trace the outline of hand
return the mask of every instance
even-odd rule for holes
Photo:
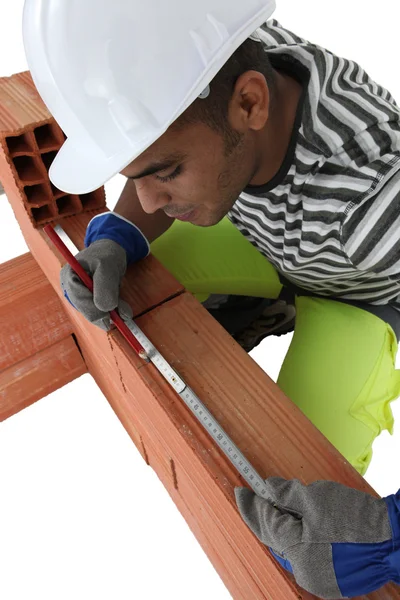
[[[126,271],[127,263],[126,251],[117,243],[108,239],[99,239],[77,254],[76,258],[93,280],[93,294],[86,287],[68,264],[63,267],[60,274],[61,286],[65,296],[73,306],[91,322],[104,330],[109,330],[111,326],[109,311],[118,307],[120,316],[124,318],[132,318],[132,311],[129,305],[119,298],[119,293],[121,281]]]
[[[390,581],[400,584],[400,490],[395,494],[379,500],[370,495],[331,481],[317,481],[309,485],[303,485],[298,479],[288,480],[278,477],[270,477],[266,481],[272,501],[258,496],[248,488],[236,488],[235,492],[238,508],[245,522],[260,540],[269,547],[272,553],[285,568],[292,573],[300,587],[322,598],[335,599],[365,595],[381,587]]]
[[[134,263],[148,255],[150,251],[150,246],[144,234],[132,223],[117,213],[111,212],[105,212],[97,215],[89,222],[85,237],[85,248],[75,256],[78,261],[93,279],[93,296],[68,264],[63,267],[60,274],[61,284],[65,297],[78,310],[92,323],[105,330],[110,329],[111,324],[109,312],[118,307],[118,312],[123,319],[132,318],[132,311],[129,305],[119,298],[120,285],[128,264]]]

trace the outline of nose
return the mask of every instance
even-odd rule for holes
[[[165,192],[151,188],[146,187],[137,185],[136,190],[142,208],[146,213],[151,214],[155,213],[158,209],[163,208],[171,202],[171,197]]]

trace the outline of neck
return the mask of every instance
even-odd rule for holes
[[[249,184],[257,186],[268,183],[278,172],[283,162],[287,152],[294,125],[298,104],[303,88],[299,82],[286,74],[275,70],[276,76],[275,105],[274,109],[269,116],[265,127],[257,134],[256,145],[257,167]]]

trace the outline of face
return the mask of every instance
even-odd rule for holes
[[[137,194],[144,212],[153,213],[161,208],[168,216],[187,221],[199,226],[210,226],[219,222],[232,207],[253,175],[252,145],[247,134],[237,134],[230,138],[229,150],[223,134],[215,132],[203,122],[177,127],[173,125],[149,148],[122,171],[123,175],[134,178]],[[149,170],[154,172],[139,178],[135,177]],[[153,166],[163,167],[155,173]]]

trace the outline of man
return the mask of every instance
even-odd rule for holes
[[[108,311],[118,306],[123,315],[131,309],[117,297],[126,266],[151,252],[191,291],[248,351],[266,335],[283,333],[297,326],[277,383],[362,475],[372,459],[372,442],[383,428],[392,431],[393,419],[389,403],[400,394],[400,377],[394,366],[400,327],[400,267],[397,235],[400,205],[400,112],[390,93],[371,80],[361,67],[297,36],[273,20],[265,23],[272,6],[256,0],[242,4],[221,0],[190,4],[179,0],[167,3],[171,32],[163,27],[165,4],[157,0],[138,6],[120,1],[98,9],[91,22],[91,35],[81,23],[93,18],[88,8],[76,8],[72,18],[76,45],[67,46],[59,62],[35,55],[38,36],[47,40],[47,52],[65,20],[53,14],[52,37],[37,24],[42,22],[33,1],[26,3],[25,33],[28,58],[37,87],[69,138],[49,172],[54,185],[75,194],[93,190],[118,171],[129,179],[114,212],[96,216],[88,226],[84,249],[77,257],[94,279],[93,297],[67,265],[60,273],[65,297],[93,323],[108,329]],[[304,588],[326,599],[366,594],[392,580],[400,584],[400,493],[379,500],[332,482],[315,482],[309,486],[277,477],[267,479],[274,502],[261,499],[245,488],[235,491],[240,512],[250,527]],[[85,43],[85,54],[79,53],[79,43]]]

